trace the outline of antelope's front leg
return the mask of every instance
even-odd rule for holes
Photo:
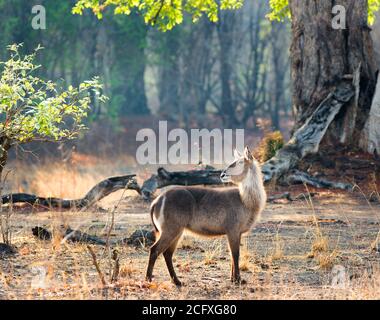
[[[228,239],[232,260],[232,264],[231,281],[236,283],[240,283],[241,280],[240,275],[239,265],[240,245],[241,237],[240,232],[237,236],[237,234],[232,234],[228,235]]]

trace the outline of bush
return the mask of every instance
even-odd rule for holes
[[[45,81],[35,75],[40,67],[34,63],[35,57],[41,47],[36,48],[32,54],[22,56],[19,52],[21,45],[12,45],[7,47],[11,55],[8,61],[0,63],[0,178],[8,157],[8,152],[12,147],[34,141],[60,141],[64,139],[72,139],[78,136],[81,130],[85,128],[83,122],[90,107],[91,99],[91,93],[95,94],[99,101],[105,101],[106,97],[100,94],[102,87],[97,78],[81,83],[77,89],[70,85],[66,90],[51,81]]]
[[[273,157],[274,157],[277,151],[281,149],[284,145],[284,139],[282,133],[279,131],[274,131],[276,132],[267,133],[262,140],[259,147],[259,157],[261,162],[264,162],[269,160]]]

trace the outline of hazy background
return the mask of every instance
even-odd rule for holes
[[[12,151],[11,159],[19,159],[10,165],[18,177],[16,185],[19,190],[27,189],[28,174],[17,168],[28,163],[46,163],[46,159],[56,159],[55,164],[66,163],[71,166],[76,162],[86,167],[104,162],[104,175],[126,171],[131,167],[135,167],[136,133],[141,128],[157,129],[159,120],[169,120],[169,128],[244,128],[246,133],[246,143],[254,147],[265,132],[280,130],[288,139],[292,123],[291,96],[289,65],[290,23],[269,22],[266,16],[269,12],[268,1],[246,1],[242,10],[221,12],[218,24],[209,23],[204,17],[195,25],[189,19],[171,31],[163,33],[145,25],[142,18],[137,16],[115,15],[109,10],[101,21],[88,11],[82,16],[70,14],[75,0],[0,0],[0,61],[7,60],[6,46],[13,43],[24,43],[23,53],[31,53],[40,43],[45,49],[38,54],[39,76],[61,82],[64,86],[75,85],[94,76],[100,76],[106,95],[111,99],[104,105],[94,102],[86,125],[90,128],[78,140],[59,144],[32,144],[23,151],[19,148]],[[47,20],[47,30],[32,30],[31,21],[34,16],[31,11],[35,4],[41,4],[46,8]],[[380,53],[380,28],[378,22],[373,31],[376,50]]]

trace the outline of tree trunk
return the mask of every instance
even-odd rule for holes
[[[215,28],[214,24],[207,19],[204,19],[195,25],[186,26],[189,30],[182,36],[182,47],[181,51],[183,54],[182,58],[183,74],[181,78],[181,84],[180,91],[181,103],[183,110],[188,116],[193,123],[188,123],[191,128],[193,124],[199,127],[205,127],[207,122],[206,114],[207,116],[206,106],[209,101],[213,91],[214,79],[212,71],[215,64],[215,52],[213,44],[214,32]]]
[[[380,151],[380,73],[378,79],[376,90],[371,107],[370,114],[362,134],[361,147],[371,153],[378,155]]]
[[[220,47],[220,73],[221,91],[220,114],[222,116],[223,122],[226,127],[235,127],[237,123],[235,112],[235,107],[232,95],[232,90],[231,86],[232,84],[231,77],[233,72],[231,58],[234,41],[234,32],[236,20],[236,16],[235,12],[225,12],[221,13],[217,27],[217,31]]]
[[[340,143],[356,147],[360,146],[360,140],[363,129],[368,118],[372,99],[376,85],[376,67],[373,55],[373,45],[367,21],[368,5],[367,1],[347,0],[342,0],[338,3],[346,8],[346,29],[340,30],[333,29],[332,24],[333,15],[332,10],[333,6],[339,4],[334,0],[315,1],[311,0],[288,0],[292,17],[292,31],[293,35],[291,49],[291,56],[292,62],[291,69],[293,85],[293,107],[296,123],[294,131],[303,126],[307,120],[315,111],[324,99],[330,94],[345,75],[353,75],[360,65],[360,81],[356,98],[351,101],[341,108],[326,133],[321,145],[334,145]]]
[[[141,24],[137,15],[131,15],[131,19],[124,19],[117,16],[113,18],[113,23],[110,36],[112,37],[114,45],[114,54],[115,60],[112,65],[116,80],[112,92],[115,103],[115,107],[119,109],[120,114],[125,115],[144,115],[150,113],[147,101],[145,86],[145,79],[146,59],[145,50],[147,38],[147,33],[148,29],[145,25]]]
[[[283,23],[277,22],[273,22],[271,29],[270,41],[271,45],[271,57],[273,77],[273,81],[272,86],[274,87],[272,93],[272,99],[271,113],[272,127],[277,130],[280,130],[280,110],[284,110],[284,107],[287,101],[284,101],[286,88],[285,84],[285,80],[289,66],[289,62],[287,54],[284,52],[284,48],[288,46],[288,37],[286,36],[286,32],[287,26]]]
[[[155,43],[155,49],[160,51],[159,82],[158,80],[159,98],[160,105],[159,114],[165,119],[177,121],[183,120],[183,112],[181,112],[181,105],[179,99],[180,66],[178,58],[180,54],[180,39],[181,35],[179,29],[172,30],[174,31],[164,33],[160,32],[157,35],[157,43]]]

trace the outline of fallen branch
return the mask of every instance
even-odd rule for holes
[[[64,240],[68,240],[72,242],[77,242],[93,244],[100,245],[106,245],[106,242],[99,238],[80,231],[78,230],[73,230],[69,227],[65,230],[64,239]]]
[[[0,257],[2,258],[6,256],[13,255],[17,253],[17,248],[12,245],[1,243],[0,244]]]
[[[80,231],[78,230],[74,230],[69,227],[68,227],[61,230],[61,237],[62,235],[64,241],[77,242],[92,244],[99,245],[106,245],[106,242],[99,238]],[[50,240],[54,237],[52,237],[52,233],[48,230],[42,227],[37,226],[33,228],[32,227],[32,232],[34,236],[35,236],[41,240]]]
[[[118,239],[108,242],[110,246],[122,245],[141,246],[148,247],[153,244],[155,240],[155,236],[154,232],[146,230],[140,229],[135,231],[132,235],[127,238],[123,239]],[[103,240],[98,237],[82,232],[78,230],[74,230],[69,227],[61,229],[61,235],[65,241],[92,244],[96,245],[107,246],[107,241]],[[37,226],[31,229],[34,236],[41,240],[52,240],[52,233],[44,227]]]
[[[285,192],[285,193],[274,195],[267,198],[267,201],[270,203],[276,203],[277,200],[282,200],[284,199],[290,202],[297,201],[303,198],[304,196],[305,195],[301,194],[293,198],[289,192]],[[313,197],[318,194],[316,193],[311,193],[307,196]]]
[[[145,200],[150,200],[155,191],[160,188],[173,185],[189,186],[192,185],[219,185],[223,183],[220,178],[221,170],[194,170],[188,171],[170,172],[162,168],[157,169],[157,174],[152,175],[149,179],[144,182],[141,188],[141,194]]]
[[[307,173],[296,170],[293,171],[293,172],[282,179],[283,181],[284,182],[290,185],[299,184],[305,184],[318,188],[325,188],[329,189],[330,188],[346,190],[352,190],[353,186],[350,184],[345,183],[341,182],[337,182],[321,179],[316,178],[309,175]]]
[[[41,197],[34,195],[23,193],[19,193],[4,195],[2,198],[2,204],[17,203],[28,203],[32,205],[42,205],[51,208],[74,209],[85,209],[90,207],[100,200],[112,193],[122,189],[136,190],[140,194],[140,189],[137,183],[134,175],[124,175],[126,176],[113,177],[105,179],[92,188],[82,199],[70,200],[48,197],[50,198]]]

